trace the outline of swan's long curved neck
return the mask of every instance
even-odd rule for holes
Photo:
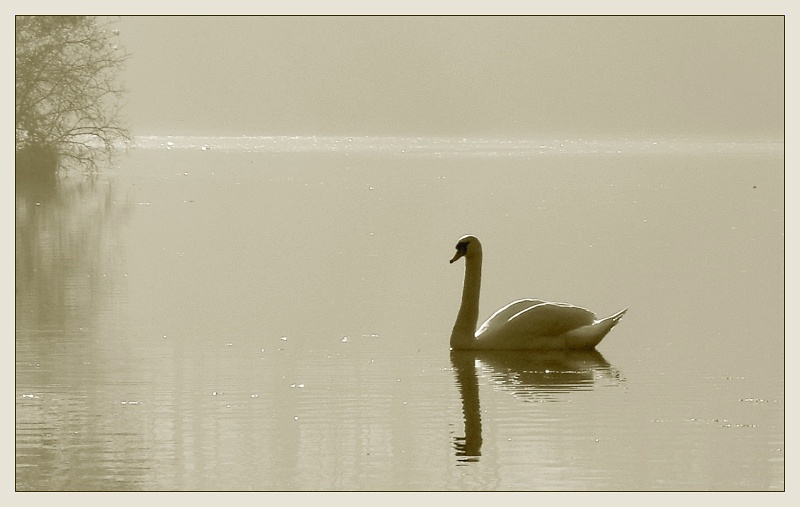
[[[482,254],[479,250],[472,256],[466,258],[465,276],[463,285],[461,305],[451,334],[450,345],[453,349],[469,348],[475,339],[479,310],[479,303],[481,280]]]

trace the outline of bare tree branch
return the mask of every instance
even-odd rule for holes
[[[118,147],[129,141],[129,133],[121,124],[119,101],[125,91],[116,77],[128,56],[113,42],[118,32],[113,27],[113,22],[101,23],[94,17],[78,16],[16,16],[16,64],[15,97],[16,146],[18,150],[42,150],[54,153],[62,163],[72,161],[90,171],[96,171],[99,162],[110,159]]]

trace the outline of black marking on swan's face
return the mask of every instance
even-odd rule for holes
[[[456,246],[456,253],[450,261],[452,263],[459,259],[467,254],[467,249],[470,242],[469,240],[463,240],[458,242]]]

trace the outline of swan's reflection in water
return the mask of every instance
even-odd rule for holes
[[[489,384],[524,401],[531,402],[557,401],[567,392],[593,389],[598,382],[614,386],[624,380],[619,372],[611,366],[597,350],[571,351],[451,351],[451,361],[461,396],[465,430],[463,436],[454,436],[454,444],[457,460],[461,463],[475,462],[479,460],[483,442],[479,390],[479,376],[489,379]]]

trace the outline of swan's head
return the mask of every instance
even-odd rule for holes
[[[456,246],[456,252],[454,256],[450,261],[451,264],[462,257],[470,258],[482,252],[481,244],[475,236],[467,235],[460,238]]]

